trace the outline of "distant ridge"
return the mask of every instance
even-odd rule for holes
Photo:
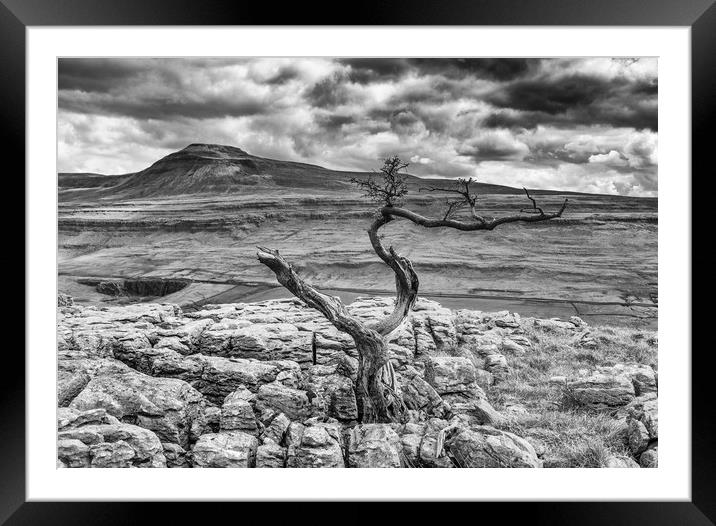
[[[269,159],[252,155],[237,147],[224,145],[195,143],[160,159],[147,168],[138,172],[122,175],[105,175],[89,173],[58,173],[58,183],[61,199],[84,198],[111,198],[128,199],[192,194],[250,194],[261,188],[275,187],[332,190],[352,190],[351,178],[363,179],[375,174],[371,172],[352,172],[331,170],[320,166],[297,162]],[[475,192],[487,194],[512,194],[521,193],[522,189],[483,183],[475,183]],[[409,188],[415,192],[422,185],[447,186],[452,182],[446,179],[424,179],[408,175]],[[572,192],[544,191],[534,191],[539,194],[577,194]]]

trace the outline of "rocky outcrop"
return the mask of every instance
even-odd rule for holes
[[[274,300],[260,303],[207,306],[186,314],[174,305],[142,304],[96,308],[69,304],[58,307],[58,467],[264,467],[268,468],[371,467],[542,467],[542,461],[534,445],[540,440],[528,435],[529,441],[507,431],[516,416],[527,412],[519,403],[502,401],[500,413],[490,403],[494,387],[507,380],[533,346],[524,328],[539,326],[541,331],[578,336],[588,329],[582,321],[534,320],[506,312],[450,311],[433,302],[420,300],[410,318],[390,336],[389,348],[398,386],[408,409],[408,420],[400,424],[359,424],[355,385],[359,369],[354,341],[331,326],[321,315],[293,300]],[[632,452],[634,465],[656,466],[658,449],[657,376],[652,368],[634,363],[592,369],[577,378],[561,377],[548,385],[569,394],[580,410],[616,412],[623,421],[625,446]],[[392,300],[361,297],[349,307],[354,315],[368,320],[391,311]],[[626,460],[610,460],[615,467]]]

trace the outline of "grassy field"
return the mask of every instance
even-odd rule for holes
[[[528,439],[541,450],[546,467],[604,467],[608,457],[630,457],[626,441],[623,415],[606,410],[591,410],[574,404],[568,392],[560,381],[554,381],[555,377],[573,378],[593,373],[600,366],[612,366],[622,363],[635,363],[657,367],[658,342],[656,331],[610,327],[591,327],[590,336],[595,342],[594,348],[576,347],[573,335],[533,327],[525,326],[525,335],[533,346],[525,355],[506,355],[510,369],[504,380],[485,390],[495,409],[509,416],[508,422],[498,427]]]

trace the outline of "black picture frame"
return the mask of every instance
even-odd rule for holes
[[[12,174],[25,173],[25,108],[25,31],[27,26],[140,25],[544,25],[625,26],[689,26],[691,30],[692,139],[692,181],[706,182],[713,177],[711,132],[716,95],[716,0],[436,0],[365,1],[344,9],[334,2],[288,3],[284,5],[262,2],[167,0],[0,0],[0,127],[3,151],[18,162]],[[597,503],[522,503],[480,504],[480,510],[509,506],[509,510],[496,510],[506,518],[553,524],[669,524],[706,525],[716,522],[716,458],[714,440],[711,346],[692,347],[692,498],[691,502]],[[14,350],[16,364],[6,364],[1,387],[0,435],[0,524],[126,524],[152,517],[139,508],[149,505],[133,503],[27,503],[25,496],[25,383],[23,356]],[[162,522],[170,523],[177,518],[188,518],[186,506],[173,504],[162,508]],[[704,193],[692,192],[692,210],[709,210]],[[669,350],[687,355],[690,349]],[[25,272],[25,280],[33,279]]]

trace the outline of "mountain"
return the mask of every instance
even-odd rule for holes
[[[127,199],[192,194],[249,194],[265,189],[280,187],[301,189],[348,190],[354,189],[351,178],[364,179],[374,174],[370,172],[355,172],[331,170],[320,166],[290,161],[268,159],[252,155],[237,147],[221,145],[195,143],[162,158],[140,172],[121,175],[105,175],[90,173],[58,173],[58,184],[61,201],[79,198],[110,198]],[[518,194],[523,190],[505,186],[481,183],[475,183],[473,187],[476,192],[486,194]],[[445,179],[424,179],[408,174],[408,183],[411,191],[417,191],[421,185],[448,186],[453,182]],[[558,193],[549,191],[537,191],[534,193]]]

